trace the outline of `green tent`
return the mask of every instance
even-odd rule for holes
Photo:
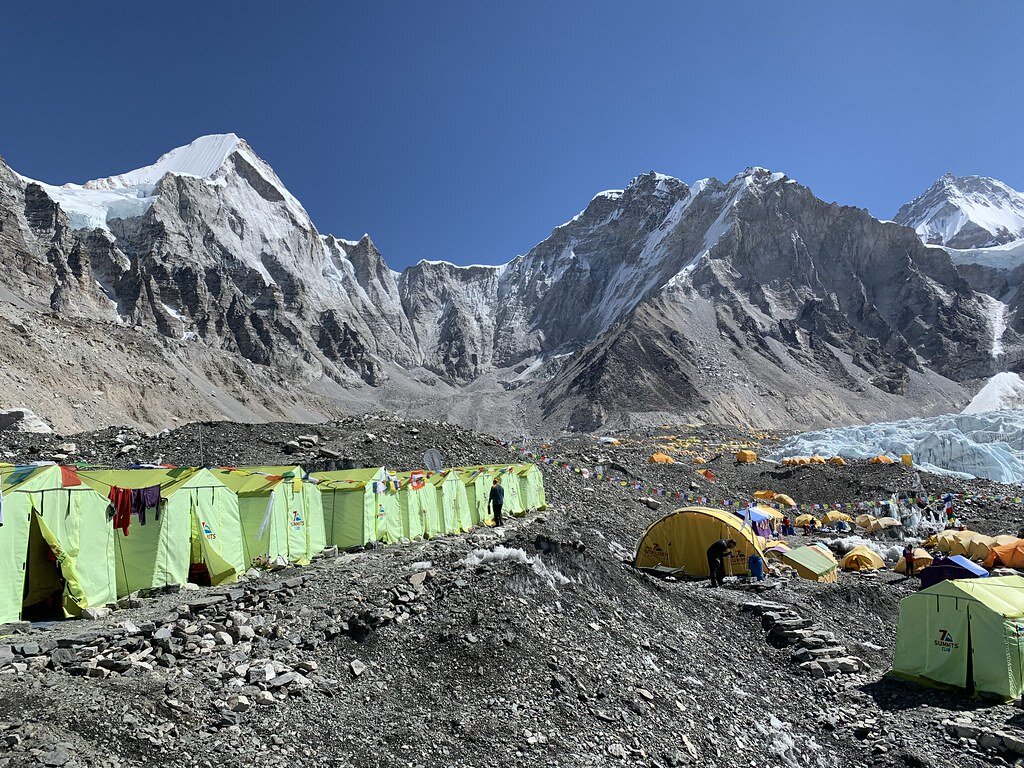
[[[454,468],[467,486],[467,495],[471,508],[475,507],[477,511],[474,520],[480,520],[475,524],[491,524],[494,518],[488,511],[488,501],[493,479],[497,477],[504,490],[504,498],[503,511],[504,515],[522,516],[527,510],[523,502],[520,483],[516,471],[519,465],[507,464]],[[472,493],[468,490],[471,483],[473,487]]]
[[[942,581],[902,600],[900,604],[897,640],[892,673],[897,676],[918,681],[928,681],[967,690],[996,694],[1009,700],[1019,698],[1024,692],[1024,580],[1018,575],[982,579],[962,579]]]
[[[156,486],[160,489],[160,509],[146,515],[144,524],[133,515],[127,535],[118,528],[115,532],[115,557],[118,597],[140,590],[183,584],[191,580],[214,584],[231,583],[246,569],[236,495],[206,469],[195,468],[159,469],[129,470],[79,470],[81,481],[106,498],[112,487],[139,489]]]
[[[25,611],[44,610],[49,603],[58,603],[66,616],[80,615],[83,609],[116,602],[116,581],[114,565],[114,532],[107,515],[108,501],[91,488],[81,483],[72,470],[50,465],[39,467],[5,467],[1,468],[3,503],[3,524],[0,528],[0,623],[20,620]]]
[[[519,479],[520,487],[520,498],[525,509],[536,511],[546,509],[546,501],[543,480],[543,474],[537,465],[530,463],[524,463],[517,466],[516,473]]]
[[[452,470],[464,485],[466,492],[467,504],[469,508],[471,521],[474,526],[493,525],[493,515],[488,511],[487,504],[493,477],[493,473],[483,466],[473,468],[457,468]]]
[[[453,470],[448,470],[430,475],[427,482],[435,489],[447,532],[454,533],[468,532],[479,523],[474,522],[474,516],[470,504],[465,483],[461,479],[459,473]]]
[[[808,580],[824,582],[837,582],[839,571],[838,563],[829,551],[818,545],[807,545],[790,550],[772,552],[772,557],[795,569],[799,577]]]
[[[243,547],[246,564],[263,564],[279,557],[298,564],[308,564],[313,556],[320,553],[325,545],[324,516],[320,494],[315,482],[304,480],[305,474],[300,466],[286,466],[224,468],[215,470],[213,474],[238,496]]]
[[[446,532],[439,496],[435,487],[427,481],[425,471],[394,473],[398,483],[398,500],[404,536],[410,539],[418,539],[440,535]]]
[[[321,495],[328,543],[343,549],[365,545],[379,541],[395,542],[404,535],[398,495],[384,467],[312,473],[311,477],[318,485]]]

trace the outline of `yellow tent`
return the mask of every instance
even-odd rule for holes
[[[805,525],[809,522],[815,527],[820,527],[821,522],[809,514],[800,514],[795,520],[794,525],[797,527],[801,527]]]
[[[955,535],[956,541],[949,552],[953,555],[962,555],[974,560],[983,560],[988,556],[990,548],[995,545],[994,538],[978,533],[970,531],[961,531]]]
[[[775,493],[770,490],[756,490],[753,495],[755,499],[762,500],[771,501],[775,497]]]
[[[853,570],[858,571],[884,569],[885,565],[884,562],[878,554],[866,546],[856,546],[841,559],[840,564],[843,570]]]
[[[851,516],[836,510],[830,510],[824,514],[822,521],[826,524],[828,524],[839,521],[846,522],[851,522]]]
[[[904,466],[912,466],[913,464],[912,454],[901,454],[900,458],[901,462]]]
[[[837,466],[845,466],[846,464],[845,460],[839,456],[833,456],[829,461],[830,464]]]
[[[946,530],[941,532],[936,536],[934,545],[936,549],[943,553],[950,553],[954,547],[958,545],[957,533],[968,533],[966,532],[960,532],[953,530]]]
[[[741,450],[737,452],[735,457],[737,462],[742,463],[754,463],[757,459],[757,455],[754,451],[748,450]]]
[[[894,464],[895,460],[890,457],[883,455],[882,455],[871,458],[869,461],[870,464]]]
[[[738,543],[725,562],[726,575],[749,575],[748,557],[761,554],[756,537],[738,516],[721,510],[703,507],[685,507],[670,513],[647,528],[638,544],[633,566],[639,568],[651,568],[655,567],[682,568],[686,576],[705,578],[710,575],[707,558],[707,550],[715,541],[732,538]]]
[[[902,525],[902,522],[892,517],[883,517],[874,520],[868,528],[868,532],[874,532],[885,529]]]
[[[676,464],[675,459],[665,453],[659,452],[650,455],[649,462],[653,464]]]
[[[775,502],[787,507],[796,507],[797,505],[795,501],[789,496],[784,494],[775,494],[772,500]]]
[[[914,561],[915,571],[918,572],[929,565],[933,562],[933,557],[925,550],[921,548],[915,548],[914,553]],[[905,558],[901,557],[894,567],[894,571],[898,573],[906,573],[906,562]]]
[[[826,458],[821,456],[813,456],[809,458],[809,464],[822,465],[826,464]]]

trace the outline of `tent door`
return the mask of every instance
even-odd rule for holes
[[[190,531],[190,559],[188,581],[201,586],[211,586],[212,582],[208,567],[205,561],[201,539],[202,534],[199,528],[197,511],[198,503],[197,495],[201,489],[192,489],[188,491],[190,496],[189,503]]]
[[[29,544],[25,570],[22,619],[30,621],[59,620],[63,618],[62,597],[64,589],[64,580],[51,549],[41,532],[36,513],[31,513],[30,518]]]

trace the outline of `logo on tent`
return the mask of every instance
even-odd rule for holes
[[[292,512],[293,517],[292,520],[292,527],[300,527],[304,525],[304,521],[297,509]]]
[[[216,535],[211,528],[205,521],[201,521],[201,526],[204,536],[208,539],[216,539]]]
[[[934,645],[945,651],[949,652],[958,648],[959,648],[959,644],[954,641],[953,637],[949,631],[944,629],[939,629],[939,638],[934,641]]]

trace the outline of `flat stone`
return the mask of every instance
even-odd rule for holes
[[[366,670],[366,664],[357,659],[351,661],[349,665],[353,676],[357,678],[361,676]]]
[[[269,685],[274,688],[278,688],[286,686],[290,684],[296,680],[297,674],[294,672],[285,672],[269,681]]]

